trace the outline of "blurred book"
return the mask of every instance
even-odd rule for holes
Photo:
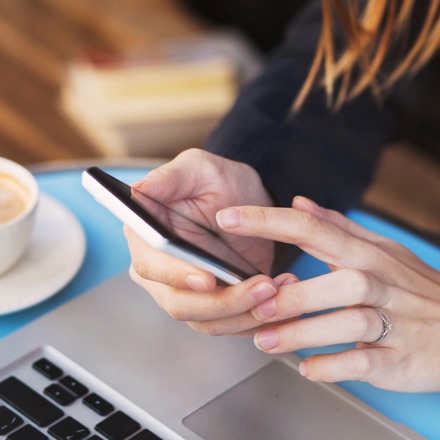
[[[201,146],[209,133],[233,104],[239,88],[259,71],[261,63],[259,56],[241,36],[233,32],[222,32],[161,45],[142,52],[120,55],[98,52],[88,52],[68,65],[66,79],[61,91],[61,106],[65,113],[102,154],[109,156],[148,156],[171,157],[186,148]]]

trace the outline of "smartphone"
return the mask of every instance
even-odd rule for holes
[[[97,167],[92,167],[82,172],[82,183],[86,190],[92,194],[96,200],[132,229],[144,240],[153,247],[211,273],[219,280],[229,285],[236,284],[248,278],[261,272],[237,252],[216,232],[171,209],[159,202],[124,183]]]

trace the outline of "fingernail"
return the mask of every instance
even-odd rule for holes
[[[202,291],[207,290],[208,287],[204,278],[199,275],[195,274],[190,274],[186,276],[186,283],[188,286],[190,288],[197,291]]]
[[[294,275],[288,275],[288,276],[284,278],[280,277],[278,279],[278,277],[274,279],[275,284],[279,287],[290,285],[295,283],[299,281],[299,278]]]
[[[242,223],[242,215],[241,210],[234,208],[227,208],[229,209],[224,209],[218,212],[216,216],[217,217],[217,221],[221,227],[228,228],[234,228],[240,226]]]
[[[260,332],[256,334],[254,338],[254,342],[257,348],[263,351],[267,351],[276,348],[279,344],[278,334],[276,329],[268,329]]]
[[[299,370],[300,374],[304,377],[307,377],[309,373],[308,366],[308,360],[306,359],[302,361],[299,366]]]
[[[272,298],[260,304],[251,310],[251,312],[255,319],[259,321],[262,321],[269,318],[273,317],[276,313],[276,303],[275,298]]]
[[[266,282],[260,282],[252,287],[249,292],[256,302],[256,303],[260,303],[271,297],[277,293],[276,289],[270,284]]]
[[[321,207],[314,201],[308,198],[303,196],[298,196],[302,199],[303,203],[310,207],[310,208],[315,209],[320,209]]]
[[[142,186],[145,181],[146,180],[140,180],[142,181],[137,181],[130,184],[130,186],[134,188],[138,188]]]

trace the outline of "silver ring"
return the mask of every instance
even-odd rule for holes
[[[368,344],[377,344],[382,342],[390,331],[392,330],[392,324],[380,310],[374,308],[374,309],[377,313],[381,319],[382,323],[382,327],[380,335],[377,339],[371,342],[368,342]]]

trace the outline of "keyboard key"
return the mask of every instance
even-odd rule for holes
[[[82,397],[86,394],[88,393],[88,389],[81,383],[79,382],[71,376],[69,375],[66,376],[59,380],[59,382],[73,394],[78,398]]]
[[[63,375],[63,371],[57,366],[45,358],[42,358],[37,361],[33,363],[32,367],[47,378],[51,380],[55,380],[62,376]]]
[[[12,376],[0,382],[0,396],[3,400],[37,425],[42,427],[47,426],[62,417],[65,414],[61,410],[49,401],[26,385],[14,376]]]
[[[123,440],[127,438],[133,434],[141,428],[140,424],[124,413],[120,411],[116,412],[95,426],[95,430],[99,433],[103,435],[106,439],[113,440]]]
[[[83,403],[88,407],[100,415],[105,416],[111,413],[114,409],[113,405],[108,402],[95,393],[92,393],[83,399]]]
[[[30,425],[27,425],[22,428],[9,435],[6,439],[7,440],[48,440],[48,437],[40,432],[36,429]]]
[[[48,432],[54,437],[58,440],[81,440],[87,437],[90,433],[89,429],[71,417],[66,417],[66,418],[57,423],[50,428]]]
[[[133,437],[130,438],[130,440],[162,440],[162,439],[150,431],[146,429],[137,434]]]
[[[0,406],[0,436],[8,434],[9,432],[23,424],[23,419],[17,415],[12,411],[8,408],[4,406]]]
[[[72,403],[76,400],[76,397],[59,384],[52,384],[45,388],[44,392],[47,396],[51,397],[54,401],[63,406],[66,406]]]

